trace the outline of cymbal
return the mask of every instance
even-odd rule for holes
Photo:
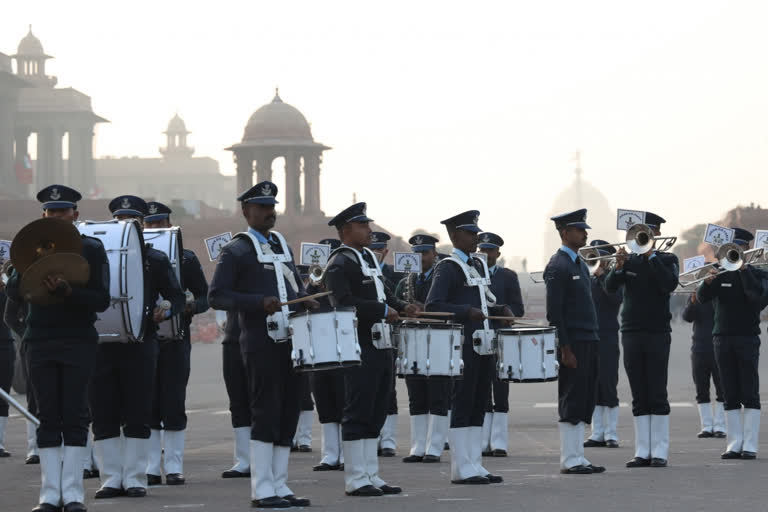
[[[65,280],[71,285],[83,285],[87,283],[90,277],[90,267],[86,259],[79,254],[67,253],[55,253],[41,258],[30,265],[22,275],[20,286],[20,291],[25,301],[40,305],[45,305],[65,302],[67,298],[61,298],[51,294],[43,282],[44,278],[51,275],[60,277]]]
[[[23,274],[31,264],[40,258],[53,253],[75,253],[79,255],[82,249],[82,242],[80,234],[74,224],[57,218],[41,218],[29,223],[20,230],[14,238],[11,247],[10,255],[15,269]]]

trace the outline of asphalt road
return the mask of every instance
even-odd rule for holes
[[[344,496],[342,472],[314,473],[311,468],[319,461],[320,427],[316,421],[313,432],[313,453],[292,454],[288,483],[297,495],[311,497],[314,509],[385,511],[436,510],[447,512],[473,510],[567,510],[576,512],[620,510],[624,512],[673,510],[720,511],[727,507],[742,510],[766,510],[763,486],[768,479],[768,458],[754,461],[721,461],[719,455],[725,446],[724,440],[696,438],[699,427],[689,360],[689,325],[675,324],[669,375],[669,395],[672,402],[670,464],[668,468],[627,470],[623,463],[633,456],[631,410],[624,404],[619,413],[620,449],[587,449],[587,458],[608,468],[604,475],[566,476],[559,475],[559,436],[556,424],[556,383],[536,384],[513,384],[510,391],[510,457],[488,458],[483,462],[489,470],[505,477],[504,484],[485,486],[459,486],[450,484],[449,453],[444,453],[442,464],[405,464],[400,461],[409,448],[407,398],[403,381],[398,381],[399,420],[398,429],[398,458],[380,459],[382,476],[390,483],[403,486],[403,495],[377,498],[353,498]],[[137,512],[169,510],[211,511],[232,511],[250,508],[249,479],[221,480],[220,473],[231,466],[233,443],[227,401],[221,374],[220,345],[194,345],[192,355],[193,368],[188,393],[189,424],[185,462],[186,485],[181,487],[153,486],[145,499],[92,500],[99,481],[86,480],[87,503],[91,511]],[[0,460],[0,511],[25,511],[36,506],[40,480],[39,467],[24,465],[25,429],[22,419],[15,415],[9,422],[5,446],[14,456]],[[631,401],[626,378],[621,370],[619,392],[622,403]]]

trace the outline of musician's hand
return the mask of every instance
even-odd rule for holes
[[[187,303],[185,307],[184,314],[187,315],[191,316],[193,314],[195,306],[194,302],[190,303]]]
[[[166,320],[166,310],[160,307],[156,307],[153,312],[153,319],[156,324],[160,324],[162,322]]]
[[[268,296],[263,299],[263,307],[266,313],[269,315],[273,314],[281,309],[281,301],[276,297],[272,296]]]
[[[621,270],[623,267],[625,262],[628,257],[628,255],[624,247],[620,247],[615,255],[615,270]]]
[[[419,316],[416,314],[424,310],[423,305],[416,303],[412,303],[414,304],[409,304],[405,306],[404,311],[405,315],[411,317]]]
[[[482,311],[481,309],[472,307],[469,311],[469,315],[468,315],[471,322],[482,322],[486,317]]]
[[[305,301],[304,300],[304,305],[305,309],[309,310],[312,309],[312,310],[320,308],[321,305],[320,302],[314,299],[309,299]]]
[[[690,300],[691,304],[695,304],[698,302],[697,295],[694,291],[691,295]]]
[[[513,317],[515,316],[510,307],[509,306],[505,306],[502,311],[503,316]],[[508,320],[504,322],[507,327],[511,327],[515,324],[514,320]]]
[[[718,274],[719,272],[720,271],[714,269],[710,269],[708,272],[708,276],[704,281],[705,285],[710,285],[714,280]]]
[[[385,319],[387,323],[393,324],[399,321],[400,319],[399,313],[394,309],[396,308],[389,307],[388,310],[387,314],[386,319]]]
[[[644,258],[645,256],[646,260],[649,260],[652,255],[656,253],[656,250],[652,248],[652,249],[644,253]]]
[[[597,277],[598,277],[602,276],[605,272],[605,268],[602,263],[597,267],[593,275]]]
[[[72,289],[68,282],[62,278],[57,276],[50,275],[44,278],[43,282],[50,293],[59,297],[67,297],[71,295]]]
[[[561,361],[563,365],[567,368],[574,369],[578,367],[578,362],[569,345],[564,345],[560,347],[561,357]]]

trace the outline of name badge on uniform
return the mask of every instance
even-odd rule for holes
[[[362,284],[370,284],[374,282],[375,281],[371,278],[369,279],[364,279],[362,280]]]
[[[264,264],[264,268],[270,270],[274,270],[274,266],[269,264]]]
[[[573,275],[572,278],[572,280],[579,280],[580,278],[580,276],[578,275]]]
[[[637,277],[637,273],[631,271],[627,271],[626,274],[629,277]]]
[[[721,283],[721,287],[727,288],[731,288],[732,287],[732,283]]]

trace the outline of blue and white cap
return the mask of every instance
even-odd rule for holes
[[[69,187],[62,185],[55,184],[44,188],[38,193],[36,197],[39,202],[43,203],[41,207],[45,210],[50,209],[75,208],[77,202],[81,200],[82,196],[79,192]]]

